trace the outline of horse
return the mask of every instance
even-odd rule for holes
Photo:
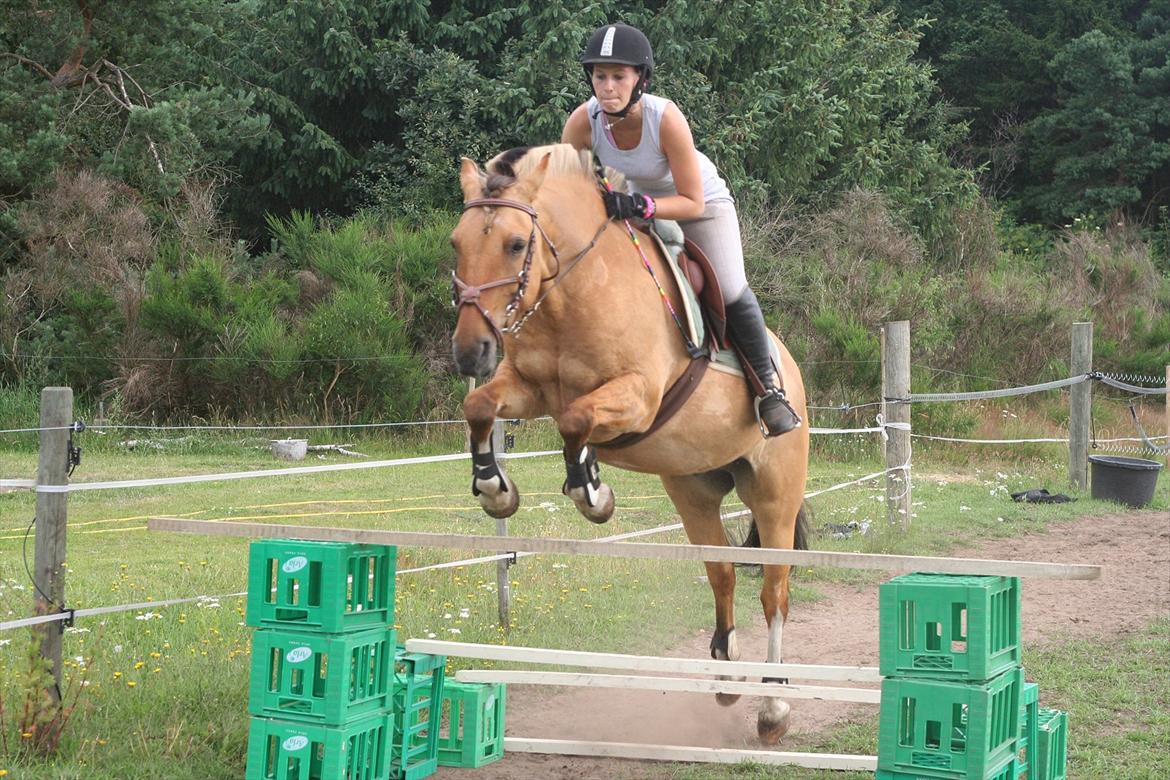
[[[625,225],[607,218],[591,153],[561,144],[512,150],[496,156],[483,169],[466,157],[460,163],[463,212],[450,238],[454,249],[453,294],[458,313],[452,341],[454,363],[462,375],[488,380],[466,395],[464,409],[472,454],[472,492],[488,515],[498,518],[512,515],[520,504],[519,490],[496,458],[491,440],[496,417],[528,419],[551,415],[563,440],[567,478],[562,490],[589,521],[604,524],[614,512],[615,492],[601,479],[598,462],[658,476],[682,520],[689,542],[702,545],[728,545],[720,513],[721,500],[733,489],[751,511],[761,547],[803,549],[809,433],[806,426],[772,439],[762,436],[745,378],[718,370],[706,371],[679,413],[630,446],[608,446],[620,436],[651,430],[666,392],[693,362],[663,294],[677,311],[682,300],[660,249],[643,234],[636,245]],[[705,563],[715,607],[712,658],[739,660],[734,619],[735,567],[730,563]],[[768,629],[767,662],[781,663],[782,629],[789,610],[789,565],[766,565],[760,597]],[[779,697],[764,697],[758,714],[757,731],[763,744],[775,745],[788,730],[790,706]],[[800,369],[775,335],[788,399],[801,418],[808,419]],[[716,694],[721,704],[732,705],[739,695]],[[609,169],[608,179],[620,188],[621,175]],[[662,292],[643,264],[644,258],[662,284]]]

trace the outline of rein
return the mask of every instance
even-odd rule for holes
[[[686,329],[649,261],[633,228],[628,219],[623,220],[627,232],[639,254],[643,266],[650,275],[656,287],[661,299],[683,338],[688,352],[693,361],[703,355],[703,351],[692,341]],[[593,159],[595,174],[600,184],[611,195],[614,191],[612,185],[599,158],[595,155]]]
[[[519,274],[476,285],[467,284],[452,270],[453,295],[452,302],[457,308],[470,304],[478,310],[491,327],[499,345],[503,346],[503,334],[508,333],[518,338],[521,329],[530,317],[536,313],[548,295],[596,245],[609,225],[608,218],[600,227],[587,245],[573,256],[562,274],[561,259],[555,244],[540,225],[536,210],[530,205],[519,201],[503,198],[480,198],[465,202],[463,208],[464,212],[476,207],[501,207],[512,208],[522,211],[530,216],[532,223],[526,255]],[[527,291],[538,231],[549,248],[556,262],[556,270],[551,276],[542,278],[539,284],[552,281],[548,288],[542,291],[536,301],[516,321],[512,321]],[[498,326],[479,300],[482,291],[515,283],[518,287],[506,307],[503,327]]]

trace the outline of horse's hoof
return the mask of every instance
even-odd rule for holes
[[[496,498],[502,498],[506,499],[504,503],[498,505],[494,503],[489,504],[484,502],[485,495],[481,495],[481,505],[485,513],[491,517],[499,519],[511,517],[518,509],[520,502],[520,496],[518,491],[515,486],[510,484],[507,492],[499,494]]]
[[[784,735],[788,732],[790,724],[790,705],[782,700],[774,699],[774,704],[766,706],[759,712],[757,726],[758,735],[762,744],[770,746],[778,744]]]
[[[587,519],[596,524],[604,524],[610,520],[615,510],[615,496],[613,490],[608,484],[602,482],[595,505],[591,507],[585,502],[581,501],[576,502],[579,510]]]
[[[725,707],[731,706],[738,702],[741,697],[741,694],[720,693],[716,693],[715,697],[718,704]]]

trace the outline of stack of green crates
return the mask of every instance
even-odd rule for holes
[[[396,550],[392,546],[283,540],[255,541],[250,547],[247,623],[258,630],[254,633],[249,698],[251,720],[246,780],[389,780],[394,777],[391,747],[396,725],[393,703],[394,666],[397,648],[393,626]]]
[[[883,676],[877,779],[886,780],[1017,780],[1021,733],[1021,716],[1025,682],[1020,660],[1020,588],[1018,578],[913,573],[884,583],[880,591],[880,670]]]

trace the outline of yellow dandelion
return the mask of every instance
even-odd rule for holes
[[[140,670],[140,669],[144,668],[145,664],[143,661],[139,661],[135,663],[133,668],[136,670]]]
[[[126,686],[131,688],[136,687],[137,683],[134,681],[128,681]]]
[[[120,679],[123,675],[123,673],[119,671],[115,671],[113,674],[113,678],[116,680]]]

